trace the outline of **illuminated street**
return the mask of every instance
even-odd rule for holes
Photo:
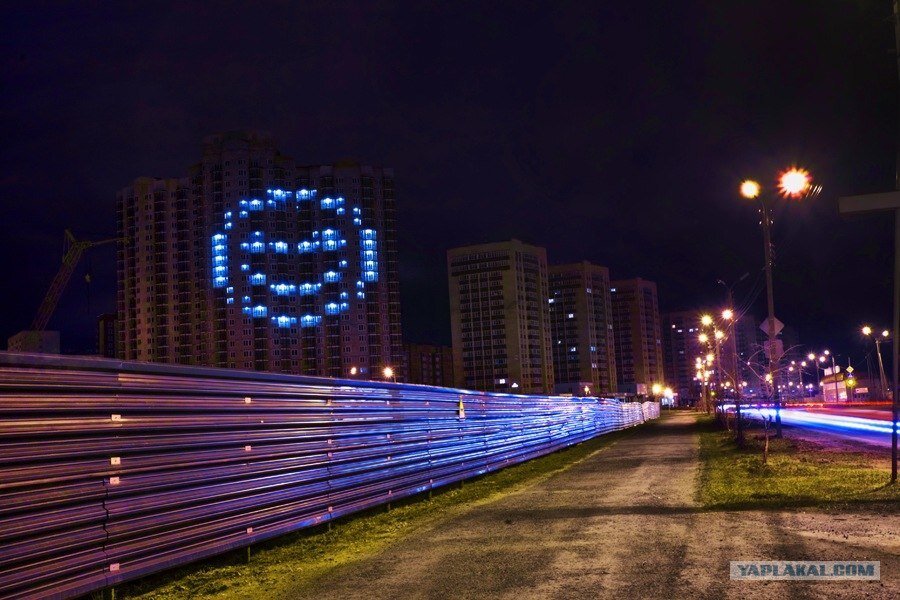
[[[891,442],[891,410],[882,407],[874,408],[850,408],[811,406],[807,407],[792,407],[781,410],[783,424],[789,427],[791,435],[808,439],[821,440],[835,439],[853,441],[868,446],[889,449]],[[763,415],[774,414],[768,409],[747,409],[746,417],[758,419]]]

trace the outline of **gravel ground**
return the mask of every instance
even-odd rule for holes
[[[307,585],[272,591],[275,598],[516,598],[757,598],[900,598],[900,518],[897,513],[880,515],[877,508],[818,511],[764,511],[708,512],[695,502],[699,465],[693,415],[672,413],[653,426],[642,429],[556,475],[533,486],[411,534],[379,554],[336,569]],[[728,560],[769,560],[881,560],[881,582],[730,582]]]

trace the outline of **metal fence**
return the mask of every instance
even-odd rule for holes
[[[659,416],[659,404],[600,399],[490,394],[414,385],[329,379],[69,357],[0,353],[0,597],[71,597],[282,534],[518,463]]]

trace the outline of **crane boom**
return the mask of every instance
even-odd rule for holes
[[[118,237],[99,241],[76,240],[70,230],[66,230],[65,234],[68,248],[63,258],[61,267],[55,276],[32,322],[31,331],[43,331],[46,327],[54,312],[60,298],[83,253],[90,248],[118,241]]]

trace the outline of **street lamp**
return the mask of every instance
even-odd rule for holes
[[[385,379],[389,379],[396,383],[395,373],[394,369],[388,366],[383,369],[382,373]]]
[[[768,344],[769,373],[773,382],[772,390],[776,416],[776,437],[781,437],[781,402],[777,387],[774,383],[774,374],[777,369],[776,340],[772,273],[773,269],[771,230],[772,223],[770,201],[766,200],[759,183],[748,179],[740,184],[740,193],[746,200],[759,200],[763,233],[768,314],[767,323]],[[794,166],[779,174],[778,191],[782,197],[797,200],[817,194],[820,190],[820,186],[813,186],[811,176],[808,171]]]
[[[803,383],[803,369],[809,364],[805,361],[801,361],[800,366],[798,370],[799,374],[799,383],[802,395],[805,399],[805,394],[804,390],[806,389]]]
[[[888,387],[880,347],[881,341],[889,341],[890,337],[890,332],[887,330],[883,330],[880,336],[874,336],[875,343],[880,375],[880,383],[883,395],[887,393]],[[862,329],[862,333],[866,336],[871,336],[873,332],[872,328],[868,326],[864,326]]]

